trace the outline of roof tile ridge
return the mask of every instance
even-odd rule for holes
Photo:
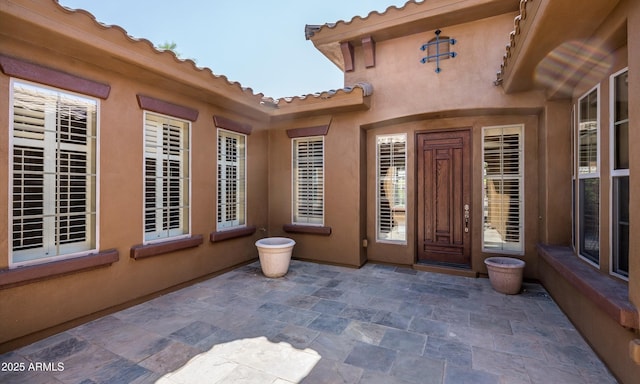
[[[131,35],[122,27],[118,25],[104,23],[100,21],[90,12],[84,9],[75,9],[61,5],[58,0],[51,0],[62,10],[69,15],[77,14],[88,18],[97,26],[104,30],[112,30],[120,32],[130,43],[135,44],[141,43],[147,46],[154,53],[160,55],[168,55],[172,56],[175,62],[182,65],[187,64],[193,69],[200,72],[207,72],[215,79],[219,79],[224,81],[228,84],[236,87],[243,93],[248,93],[252,96],[260,98],[264,98],[264,93],[255,93],[251,87],[244,87],[240,82],[230,80],[227,76],[214,73],[212,69],[208,67],[200,67],[193,59],[187,58],[185,59],[178,57],[174,51],[157,48],[151,41],[145,38],[139,38]]]
[[[349,20],[339,20],[333,23],[328,23],[321,25],[319,30],[316,32],[321,32],[325,28],[332,29],[336,28],[340,25],[349,25],[358,20],[365,21],[374,16],[384,16],[391,11],[401,11],[408,7],[410,4],[414,4],[423,3],[429,0],[409,0],[403,5],[399,7],[394,5],[388,6],[384,11],[380,12],[376,10],[371,11],[364,17],[357,15],[353,17]]]
[[[362,82],[358,82],[351,86],[346,86],[342,88],[331,90],[327,90],[315,93],[296,96],[288,97],[284,97],[276,99],[269,97],[263,97],[263,102],[273,105],[278,105],[282,101],[288,104],[297,101],[304,101],[307,99],[327,99],[339,94],[348,94],[353,92],[357,88],[362,89],[363,96],[370,96],[373,92],[373,87],[370,83]]]

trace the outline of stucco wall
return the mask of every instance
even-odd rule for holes
[[[572,204],[571,187],[570,181],[572,176],[571,119],[572,106],[569,100],[546,101],[542,114],[538,139],[538,160],[537,164],[539,175],[538,191],[539,207],[539,241],[546,244],[567,245],[571,243]]]
[[[0,290],[0,320],[0,343],[84,316],[224,269],[255,258],[257,254],[253,242],[263,234],[260,230],[252,236],[234,239],[214,244],[209,241],[209,234],[216,229],[216,131],[212,115],[219,115],[252,125],[254,129],[247,139],[247,224],[263,228],[267,226],[267,135],[264,124],[235,114],[209,103],[196,90],[177,93],[170,80],[158,85],[140,82],[136,72],[121,74],[84,63],[74,58],[52,54],[40,48],[5,40],[1,49],[4,54],[110,85],[111,91],[108,99],[99,101],[99,217],[98,232],[99,250],[117,249],[120,260],[110,266]],[[143,243],[143,111],[138,105],[136,94],[142,94],[199,110],[199,116],[191,125],[191,235],[203,235],[205,241],[198,247],[136,261],[129,257],[131,247]],[[3,180],[8,180],[9,136],[7,127],[9,106],[10,79],[0,73],[0,106],[5,128],[0,138],[0,156],[6,160],[0,163],[0,174]],[[7,214],[0,221],[0,244],[9,254]],[[6,181],[0,189],[0,211],[9,212]],[[8,266],[8,256],[0,259],[0,268]]]
[[[640,375],[640,367],[628,358],[629,348],[629,342],[637,337],[634,331],[622,327],[598,308],[593,301],[588,299],[562,276],[545,262],[541,261],[539,266],[541,281],[548,291],[552,293],[553,298],[580,333],[617,378],[623,383],[635,383]]]
[[[364,261],[361,256],[361,229],[360,220],[361,210],[360,197],[361,189],[365,187],[361,182],[361,134],[359,128],[352,119],[342,115],[337,115],[322,122],[329,125],[328,133],[324,138],[324,226],[332,228],[329,236],[311,234],[285,233],[282,226],[292,223],[292,140],[287,135],[287,129],[305,128],[314,126],[319,122],[312,120],[283,123],[271,128],[269,132],[269,224],[268,232],[272,236],[287,236],[293,238],[297,243],[294,249],[293,257],[350,266],[361,266]]]
[[[436,62],[423,64],[419,61],[428,54],[420,50],[421,46],[435,37],[434,30],[376,43],[376,58],[375,67],[364,68],[362,46],[355,47],[355,71],[345,73],[345,84],[354,84],[358,82],[367,82],[373,85],[374,92],[372,96],[371,109],[363,118],[362,124],[374,123],[404,116],[434,113],[442,115],[448,113],[460,113],[471,110],[517,109],[540,108],[545,96],[537,91],[511,95],[506,95],[502,88],[494,85],[509,34],[512,30],[515,14],[506,14],[468,23],[443,27],[441,35],[456,39],[457,43],[449,48],[458,55],[454,58],[440,61],[441,73],[435,73]]]

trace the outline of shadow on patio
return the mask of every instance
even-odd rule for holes
[[[509,296],[493,292],[487,279],[474,279],[437,274],[369,263],[359,270],[293,260],[288,275],[280,279],[263,278],[257,262],[205,281],[88,323],[1,356],[2,368],[25,366],[23,372],[0,372],[0,381],[4,383],[230,383],[544,383],[616,383],[614,379],[540,285],[525,284],[522,294]],[[46,363],[38,370],[29,370],[30,363]]]

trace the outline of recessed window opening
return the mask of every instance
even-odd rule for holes
[[[243,226],[246,224],[245,218],[246,214],[246,170],[245,166],[246,162],[246,137],[245,135],[218,129],[218,139],[217,148],[218,152],[217,161],[217,229],[220,230],[230,229]]]
[[[189,145],[189,122],[145,111],[144,158],[144,225],[145,241],[164,240],[178,236],[189,234],[190,207]]]
[[[523,126],[484,127],[483,133],[483,252],[502,252],[522,254],[524,250],[524,187]]]
[[[599,208],[600,200],[599,150],[599,87],[596,87],[579,99],[578,105],[577,138],[576,149],[578,177],[577,197],[578,205],[578,251],[581,256],[595,265],[599,265],[600,249],[599,237],[600,233],[600,212]]]
[[[611,254],[611,272],[623,278],[628,279],[629,271],[629,183],[629,124],[628,101],[628,70],[625,69],[613,75],[612,74],[610,83],[612,91],[611,108],[612,113],[611,132],[612,196],[611,233],[612,237]]]
[[[376,137],[376,152],[377,170],[376,174],[377,186],[376,196],[377,208],[376,232],[378,241],[406,243],[406,133],[397,135],[382,135]]]
[[[324,225],[324,139],[322,135],[318,137],[311,137],[297,138],[292,140],[293,150],[293,183],[293,224],[314,225],[320,226]]]
[[[94,99],[43,86],[14,81],[12,86],[11,155],[10,161],[12,193],[10,199],[12,208],[10,220],[11,246],[10,266],[17,266],[53,260],[97,250],[97,124],[98,102]]]

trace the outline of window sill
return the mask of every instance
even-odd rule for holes
[[[86,271],[97,268],[109,266],[113,263],[119,261],[119,254],[117,250],[113,249],[85,256],[81,256],[70,259],[51,262],[38,265],[28,266],[11,269],[6,269],[0,270],[0,289],[5,289],[40,281],[50,279],[69,274]]]
[[[331,227],[319,226],[313,226],[290,224],[286,224],[283,226],[283,230],[288,233],[311,234],[319,235],[323,236],[327,236],[331,235],[332,231]]]
[[[256,226],[248,226],[244,227],[223,231],[219,231],[210,233],[210,242],[218,242],[231,239],[253,235],[256,231]]]
[[[203,243],[203,235],[194,235],[186,238],[175,240],[168,240],[168,241],[144,245],[137,245],[131,248],[130,253],[130,257],[137,260],[161,255],[180,250],[196,247]]]
[[[639,329],[638,311],[629,300],[627,283],[621,282],[601,273],[578,258],[570,247],[564,247],[538,244],[538,254],[567,281],[598,307],[622,326],[626,328]]]

